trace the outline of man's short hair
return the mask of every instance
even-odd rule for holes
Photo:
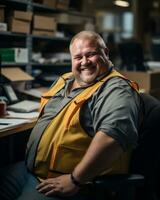
[[[71,46],[76,39],[88,39],[92,40],[97,41],[98,45],[102,48],[106,48],[106,45],[102,37],[97,33],[93,31],[82,31],[78,33],[71,39],[70,46],[71,49]]]

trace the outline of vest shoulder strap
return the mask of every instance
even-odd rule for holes
[[[71,72],[67,73],[66,73],[59,77],[59,78],[55,84],[51,86],[51,88],[46,92],[42,95],[41,100],[40,107],[39,111],[41,112],[43,108],[50,98],[54,95],[61,89],[62,89],[65,84],[65,82],[68,78],[72,76],[74,74]]]
[[[120,77],[127,81],[128,81],[128,82],[131,87],[132,88],[138,92],[139,88],[138,89],[138,84],[136,82],[132,81],[131,81],[117,71],[116,70],[112,70],[112,72],[108,75],[107,75],[102,79],[96,83],[94,85],[87,88],[75,98],[75,102],[78,103],[83,102],[90,98],[95,91],[105,82],[106,82],[112,78],[115,77]]]
[[[94,92],[105,82],[114,77],[120,77],[128,81],[129,81],[130,86],[137,91],[138,91],[138,85],[134,82],[129,80],[124,76],[117,71],[113,69],[109,75],[107,75],[99,81],[93,85],[87,88],[75,98],[76,103],[78,103],[82,101],[84,102],[86,100],[91,97]],[[53,87],[51,87],[49,91],[42,96],[41,101],[41,105],[40,112],[42,109],[50,98],[54,95],[61,89],[62,89],[65,84],[65,80],[72,76],[74,74],[71,72],[69,73],[67,73],[60,77]]]

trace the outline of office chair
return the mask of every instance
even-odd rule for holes
[[[111,200],[106,198],[106,191],[111,191],[116,194],[114,199],[123,200],[159,200],[160,198],[159,186],[160,186],[159,182],[160,174],[160,157],[158,153],[160,149],[160,101],[151,96],[147,94],[141,94],[141,98],[143,102],[144,108],[144,119],[141,127],[139,132],[139,143],[137,147],[134,151],[131,159],[129,173],[127,174],[123,174],[108,176],[103,176],[96,179],[94,181],[92,188],[94,198],[92,199],[96,199],[103,200],[101,199]]]
[[[121,60],[121,64],[120,69],[122,69],[124,68],[129,71],[145,71],[146,69],[146,67],[144,65],[144,61],[143,50],[141,44],[135,41],[124,41],[118,45],[119,49],[119,52]]]

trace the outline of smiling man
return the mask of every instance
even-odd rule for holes
[[[39,200],[80,199],[89,199],[89,193],[84,195],[83,186],[90,181],[102,174],[110,174],[123,173],[127,172],[131,150],[136,146],[137,142],[141,108],[137,85],[123,76],[114,69],[112,63],[109,59],[108,50],[102,38],[97,33],[88,31],[82,31],[73,37],[70,44],[70,50],[72,62],[72,72],[62,75],[51,87],[49,91],[42,96],[40,116],[32,132],[28,142],[26,154],[26,162],[17,164],[13,167],[3,171],[3,177],[0,184],[0,199],[16,199],[20,200],[29,199]]]
[[[104,73],[108,71],[109,64],[108,57],[108,50],[104,42],[101,38],[97,38],[97,40],[95,40],[94,36],[89,35],[91,34],[84,32],[82,32],[78,34],[72,39],[70,46],[70,50],[72,58],[72,71],[75,77],[75,84],[77,84],[77,86],[87,86],[94,83],[97,77]]]

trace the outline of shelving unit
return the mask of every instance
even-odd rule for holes
[[[23,47],[28,49],[28,63],[26,63],[2,62],[2,67],[7,67],[18,66],[23,68],[26,72],[30,74],[35,74],[31,72],[35,69],[46,70],[50,71],[51,70],[56,73],[60,72],[60,73],[71,70],[70,69],[70,63],[68,62],[54,63],[56,64],[47,63],[43,64],[35,63],[32,60],[32,55],[33,51],[38,50],[43,53],[44,51],[57,52],[62,52],[67,50],[69,44],[70,38],[68,35],[63,37],[59,37],[53,36],[54,37],[46,36],[42,36],[32,35],[31,33],[27,34],[15,33],[9,31],[5,32],[0,32],[0,37],[1,37],[0,41],[2,45],[2,48],[5,48],[18,47],[16,46],[18,43],[19,47]],[[32,11],[35,15],[35,13],[42,14],[63,14],[71,15],[77,17],[77,16],[84,19],[84,20],[88,19],[94,22],[94,17],[89,15],[88,14],[79,12],[72,9],[73,10],[65,10],[53,8],[51,8],[48,6],[33,2],[33,0],[1,0],[0,4],[5,5],[7,9],[11,10]],[[61,24],[60,27],[63,27],[63,24]],[[64,28],[66,25],[65,23]]]

